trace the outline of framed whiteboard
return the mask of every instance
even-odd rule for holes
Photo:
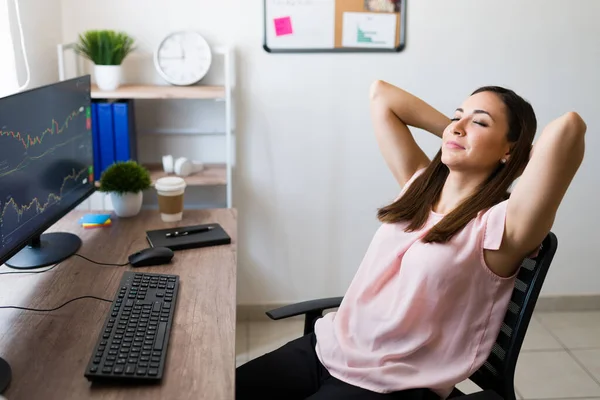
[[[271,53],[346,52],[399,52],[404,49],[406,42],[406,0],[264,0],[264,50]]]

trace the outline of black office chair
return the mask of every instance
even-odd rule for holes
[[[449,398],[462,398],[471,400],[480,399],[494,399],[515,400],[514,377],[515,369],[519,353],[541,289],[549,268],[558,246],[558,239],[551,231],[544,240],[536,259],[528,258],[524,260],[517,277],[511,299],[500,332],[489,356],[485,363],[469,379],[484,390],[467,396],[459,390],[455,388]],[[278,320],[300,315],[305,315],[304,334],[313,333],[315,320],[322,317],[325,310],[339,307],[343,298],[339,297],[328,298],[308,301],[285,306],[265,313],[273,320]]]

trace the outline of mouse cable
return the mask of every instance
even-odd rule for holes
[[[0,306],[0,309],[16,309],[29,311],[48,312],[57,310],[74,301],[87,298],[92,299],[98,300],[111,303],[114,301],[94,296],[82,296],[70,300],[59,306],[54,308],[48,309],[38,309],[16,306]]]
[[[60,265],[60,262],[55,264],[52,267],[44,269],[45,270],[38,270],[32,271],[28,270],[22,271],[0,272],[0,275],[11,274],[37,274],[46,272],[51,270]]]
[[[84,259],[92,263],[99,265],[115,266],[119,267],[126,266],[130,264],[129,262],[121,264],[112,263],[108,263],[98,262],[90,259],[84,256],[77,253],[74,254],[74,255]]]

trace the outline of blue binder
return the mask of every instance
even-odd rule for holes
[[[137,147],[135,139],[136,135],[134,121],[135,123],[135,118],[133,110],[133,102],[130,100],[125,100],[112,103],[113,111],[114,133],[115,161],[120,161],[137,160]]]
[[[116,159],[115,154],[114,133],[112,111],[112,107],[110,103],[102,102],[97,102],[97,109],[98,123],[100,158],[100,174],[107,169],[110,165],[114,163]]]
[[[98,122],[97,107],[97,103],[92,101],[91,108],[92,131],[93,151],[93,168],[94,180],[99,180],[102,171],[101,168],[100,143]]]

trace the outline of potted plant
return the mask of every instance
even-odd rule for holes
[[[134,161],[120,161],[109,166],[101,175],[100,180],[99,191],[109,193],[111,198],[116,215],[120,217],[131,217],[137,215],[141,209],[143,198],[143,190],[148,189],[151,185],[151,180],[149,171],[144,167]]]
[[[75,52],[80,55],[88,59],[94,63],[94,73],[97,85],[102,90],[114,90],[120,85],[121,79],[121,65],[126,56],[134,50],[134,41],[127,33],[110,30],[90,30],[79,35],[79,40],[75,47]]]

